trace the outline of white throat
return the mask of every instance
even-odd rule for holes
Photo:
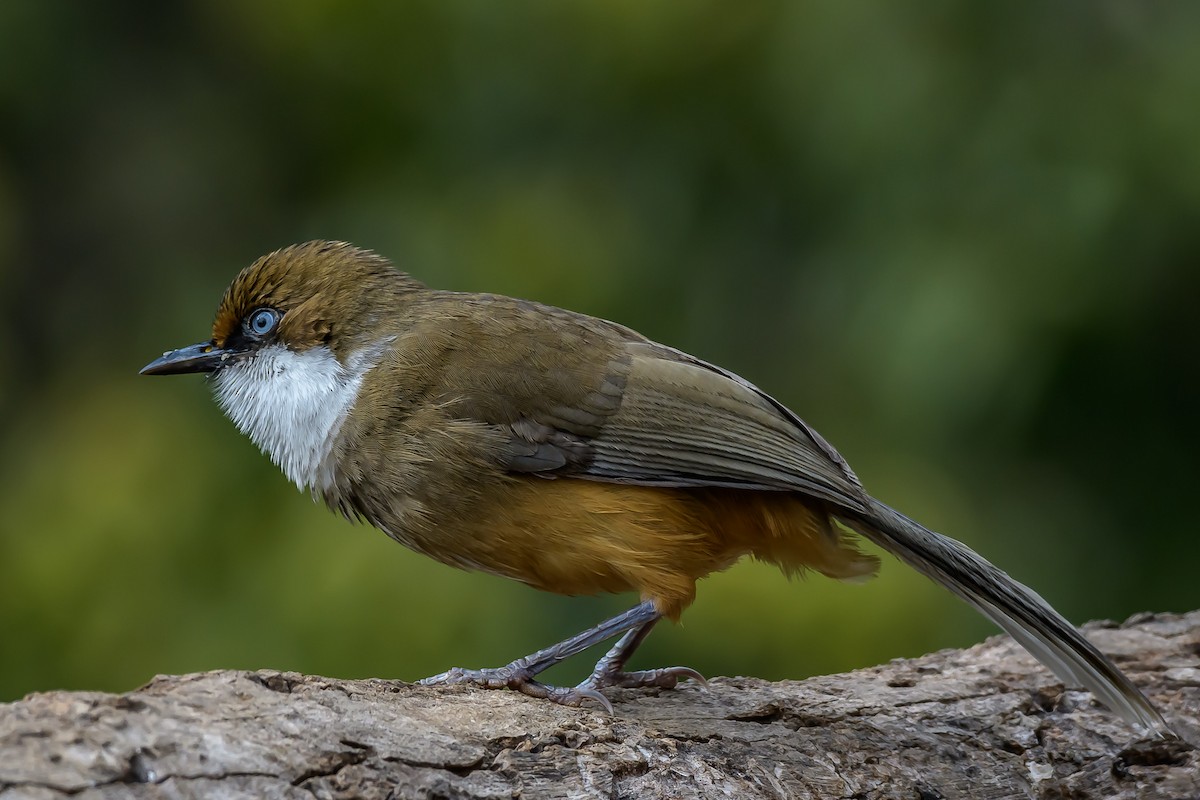
[[[319,346],[295,353],[279,343],[262,348],[251,357],[220,369],[214,376],[215,394],[220,405],[230,419],[301,488],[325,489],[331,477],[328,471],[322,472],[322,465],[331,451],[341,424],[355,403],[364,376],[374,365],[374,359],[361,352],[342,365],[328,348]]]

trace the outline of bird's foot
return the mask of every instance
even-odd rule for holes
[[[692,679],[707,689],[708,681],[697,671],[688,667],[679,666],[627,672],[612,664],[606,664],[603,659],[597,666],[596,670],[584,681],[577,686],[576,690],[590,690],[596,692],[605,687],[634,688],[656,687],[661,688],[675,688],[680,679]]]
[[[590,676],[575,687],[563,687],[546,684],[536,680],[530,669],[517,661],[500,668],[470,669],[455,667],[445,672],[417,681],[418,685],[470,685],[485,689],[513,689],[526,695],[577,708],[587,699],[599,704],[610,714],[615,713],[612,704],[600,690],[607,687],[630,688],[675,688],[680,679],[692,679],[707,688],[708,681],[696,670],[680,666],[628,672],[602,662]]]
[[[645,687],[674,688],[681,678],[690,678],[707,687],[707,681],[695,670],[685,667],[676,667],[630,672],[623,671],[624,665],[661,616],[653,602],[647,599],[637,606],[575,636],[499,668],[471,670],[457,667],[420,681],[419,686],[467,684],[487,689],[510,688],[531,696],[570,706],[580,706],[585,699],[597,702],[611,714],[614,708],[600,690],[606,687],[636,688]],[[618,634],[623,633],[620,639],[596,665],[591,675],[576,687],[559,687],[541,683],[535,679],[543,671],[591,646]]]
[[[545,684],[535,680],[533,671],[519,661],[499,668],[469,669],[455,667],[445,672],[418,681],[417,685],[471,685],[486,689],[496,689],[509,688],[530,696],[568,706],[578,707],[587,699],[597,702],[611,714],[614,709],[606,697],[597,690],[586,685],[586,681],[577,687],[561,687]]]

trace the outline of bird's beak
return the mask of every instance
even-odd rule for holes
[[[165,353],[141,369],[140,375],[164,375],[190,373],[212,372],[220,368],[230,358],[236,354],[232,351],[218,348],[212,341],[195,344]]]

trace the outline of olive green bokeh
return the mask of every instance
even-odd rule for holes
[[[378,250],[433,286],[516,294],[608,317],[741,373],[797,410],[841,449],[874,494],[931,526],[969,542],[1076,620],[1196,607],[1197,298],[1200,294],[1200,5],[1119,3],[906,5],[762,2],[261,2],[60,4],[17,0],[0,4],[0,412],[0,700],[49,688],[129,689],[156,673],[263,666],[345,676],[419,677],[453,665],[495,666],[624,608],[634,598],[564,599],[440,566],[310,503],[223,418],[199,378],[145,379],[135,372],[160,351],[204,338],[220,292],[236,271],[266,250],[308,238],[342,238]],[[655,632],[637,663],[686,663],[707,673],[796,678],[975,641],[992,629],[951,596],[888,558],[881,579],[864,586],[788,581],[770,568],[746,563],[705,581],[682,627]]]

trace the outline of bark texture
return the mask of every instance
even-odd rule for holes
[[[383,680],[345,681],[290,673],[226,671],[160,678],[126,695],[54,691],[0,706],[0,800],[79,798],[515,798],[903,798],[911,800],[1022,798],[1177,800],[1200,797],[1200,759],[1187,742],[1200,742],[1200,617],[1200,610],[1186,615],[1141,615],[1122,625],[1091,625],[1089,636],[1146,690],[1184,740],[1138,741],[1137,734],[1081,692],[1068,691],[1005,636],[964,651],[945,651],[847,674],[776,684],[748,678],[716,678],[707,692],[691,684],[672,691],[614,691],[616,714],[561,707],[506,691],[422,688]]]

